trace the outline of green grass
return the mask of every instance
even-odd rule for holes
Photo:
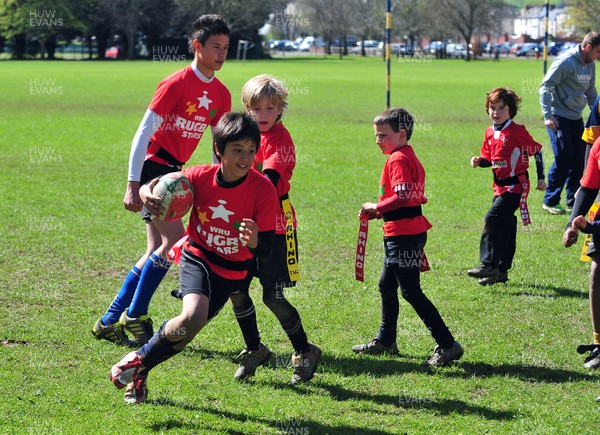
[[[126,353],[124,349],[93,339],[89,329],[110,303],[127,271],[146,247],[139,217],[125,211],[122,204],[131,139],[158,82],[183,64],[141,62],[3,62],[0,66],[0,148],[3,158],[0,263],[0,341],[0,381],[0,433],[226,433],[230,434],[537,433],[591,433],[598,430],[597,375],[584,370],[574,348],[592,338],[587,299],[589,265],[578,261],[579,247],[568,250],[559,245],[566,218],[541,214],[542,193],[530,193],[531,226],[519,229],[516,259],[508,284],[482,288],[464,273],[477,262],[480,231],[492,195],[490,171],[470,169],[469,158],[478,153],[489,120],[484,111],[485,93],[500,84],[512,87],[525,98],[516,122],[524,123],[537,141],[548,144],[536,95],[543,71],[540,60],[394,62],[392,66],[392,104],[409,108],[417,122],[412,142],[426,169],[428,203],[424,212],[433,224],[426,249],[433,270],[421,276],[423,287],[465,349],[463,360],[450,368],[428,371],[418,365],[429,356],[435,344],[409,305],[402,300],[398,334],[401,357],[354,356],[349,347],[376,335],[380,318],[377,284],[382,254],[380,223],[372,223],[367,252],[365,284],[353,280],[353,261],[358,227],[357,212],[363,202],[375,200],[383,157],[373,142],[372,118],[385,108],[385,68],[381,59],[290,59],[226,64],[219,76],[232,91],[234,109],[241,110],[240,89],[248,78],[266,71],[284,80],[290,89],[289,108],[284,119],[297,145],[298,163],[293,179],[292,199],[298,213],[302,282],[287,295],[300,312],[310,339],[325,350],[319,372],[310,384],[291,388],[288,361],[292,349],[275,317],[263,307],[258,286],[252,285],[263,339],[274,352],[274,360],[247,384],[233,382],[234,357],[244,344],[230,307],[226,307],[184,352],[154,370],[149,377],[149,402],[141,406],[126,406],[108,379],[108,369]],[[162,283],[150,307],[156,325],[179,313],[180,303],[168,295],[177,285],[176,267]],[[209,134],[192,159],[193,164],[209,161]],[[545,148],[547,167],[553,158]]]

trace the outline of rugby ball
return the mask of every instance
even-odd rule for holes
[[[153,194],[161,198],[162,211],[158,218],[164,221],[175,221],[185,216],[193,205],[193,188],[188,178],[182,172],[174,172],[163,175],[153,189]]]

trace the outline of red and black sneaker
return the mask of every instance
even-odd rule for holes
[[[130,352],[119,362],[112,367],[110,371],[110,378],[112,383],[119,389],[121,389],[133,382],[134,378],[139,377],[138,372],[144,368],[143,364],[139,356],[134,352]]]

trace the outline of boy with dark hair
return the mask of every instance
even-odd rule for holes
[[[120,290],[105,314],[94,325],[92,332],[97,339],[104,339],[121,345],[134,346],[146,343],[153,334],[152,320],[148,315],[148,309],[151,298],[172,264],[166,257],[173,244],[180,240],[184,233],[182,220],[168,222],[155,219],[141,201],[139,193],[140,186],[152,179],[170,172],[179,171],[195,150],[206,128],[215,126],[223,114],[231,111],[231,96],[228,90],[215,76],[215,72],[221,69],[227,54],[230,30],[226,22],[219,15],[203,15],[194,22],[189,37],[189,48],[195,54],[192,64],[172,74],[160,82],[153,98],[135,135],[131,146],[127,187],[123,202],[126,209],[132,212],[140,212],[146,224],[147,250],[127,274]],[[130,331],[134,335],[135,341],[130,341],[123,329]]]
[[[427,230],[432,227],[428,220],[423,216],[421,206],[429,201],[424,195],[425,179],[425,171],[409,143],[415,122],[409,112],[400,108],[393,108],[385,111],[374,119],[375,140],[382,153],[389,156],[384,166],[380,181],[379,203],[364,203],[359,213],[370,219],[383,219],[384,243],[384,265],[379,282],[381,301],[382,320],[378,336],[369,343],[352,346],[354,352],[376,355],[398,353],[396,340],[399,309],[398,290],[400,286],[402,296],[414,309],[432,335],[437,344],[432,357],[423,363],[424,366],[443,366],[461,358],[464,349],[455,340],[436,308],[423,292],[420,283],[421,268],[426,264],[424,249],[427,238]]]
[[[275,189],[267,179],[251,168],[260,143],[260,132],[255,122],[247,114],[229,113],[223,116],[215,128],[214,137],[214,150],[219,160],[219,164],[192,166],[183,171],[192,184],[194,192],[194,202],[187,230],[188,238],[183,245],[180,260],[180,285],[183,302],[182,313],[164,323],[145,345],[136,351],[130,353],[111,368],[111,380],[118,389],[126,387],[125,401],[129,403],[142,403],[147,397],[146,377],[151,369],[180,352],[221,309],[232,293],[248,291],[256,263],[255,257],[267,262],[272,253],[279,206]],[[140,189],[141,199],[153,215],[160,213],[159,198],[152,195],[152,189],[159,179],[155,179]]]
[[[546,189],[541,152],[542,145],[534,141],[524,126],[514,123],[513,119],[517,113],[521,98],[508,88],[495,88],[486,95],[485,107],[493,125],[487,128],[480,155],[471,158],[471,167],[492,167],[494,196],[492,204],[485,217],[480,243],[480,266],[467,271],[468,275],[474,278],[478,278],[481,285],[489,285],[508,281],[508,271],[512,266],[512,262],[516,250],[517,222],[515,211],[520,208],[524,226],[530,223],[527,205],[527,196],[529,192],[529,180],[528,169],[530,157],[535,156],[537,172],[537,191]]]

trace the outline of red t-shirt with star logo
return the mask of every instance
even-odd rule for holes
[[[239,238],[239,227],[245,217],[256,222],[260,232],[275,230],[276,220],[279,210],[279,203],[275,189],[269,179],[251,169],[241,183],[234,183],[230,188],[218,185],[217,176],[221,165],[192,165],[183,171],[192,184],[194,192],[194,202],[186,232],[193,241],[207,250],[229,261],[242,262],[250,259],[254,256],[247,247],[243,246]],[[186,244],[185,248],[209,263],[214,272],[227,279],[243,279],[248,271],[234,271],[214,264],[207,260],[202,251]]]
[[[231,95],[227,88],[214,76],[208,81],[197,76],[190,65],[180,70],[175,72],[160,82],[148,108],[164,118],[161,126],[151,138],[152,143],[147,152],[146,159],[154,160],[164,164],[164,161],[154,155],[158,150],[158,146],[162,147],[180,162],[186,163],[194,152],[205,130],[209,125],[215,126],[222,115],[231,110]]]
[[[416,155],[413,148],[409,145],[405,145],[392,152],[388,157],[382,171],[380,182],[379,202],[383,201],[394,195],[407,200],[403,207],[411,207],[426,204],[428,201],[424,193],[425,181],[425,170]],[[384,222],[383,226],[384,236],[413,235],[423,233],[432,227],[429,221],[423,215],[414,217]]]
[[[591,189],[595,189],[600,188],[600,136],[594,143],[590,150],[588,160],[584,174],[580,181],[581,186]]]
[[[517,124],[510,119],[501,130],[497,131],[491,126],[486,129],[485,136],[481,151],[481,156],[492,163],[492,170],[497,178],[502,179],[523,174],[526,172],[529,166],[529,158],[542,149],[542,145],[536,142],[527,131],[523,125]],[[523,190],[520,183],[506,186],[498,186],[494,181],[493,185],[494,195],[500,195],[506,192],[521,194]]]
[[[261,133],[261,140],[259,148],[255,158],[254,168],[263,174],[266,169],[275,170],[280,176],[276,186],[277,193],[280,198],[289,193],[290,189],[290,182],[296,161],[295,148],[293,141],[289,132],[280,121],[267,131]],[[286,218],[282,208],[276,229],[276,234],[286,234]],[[292,205],[293,224],[295,229],[297,226],[295,212]]]

